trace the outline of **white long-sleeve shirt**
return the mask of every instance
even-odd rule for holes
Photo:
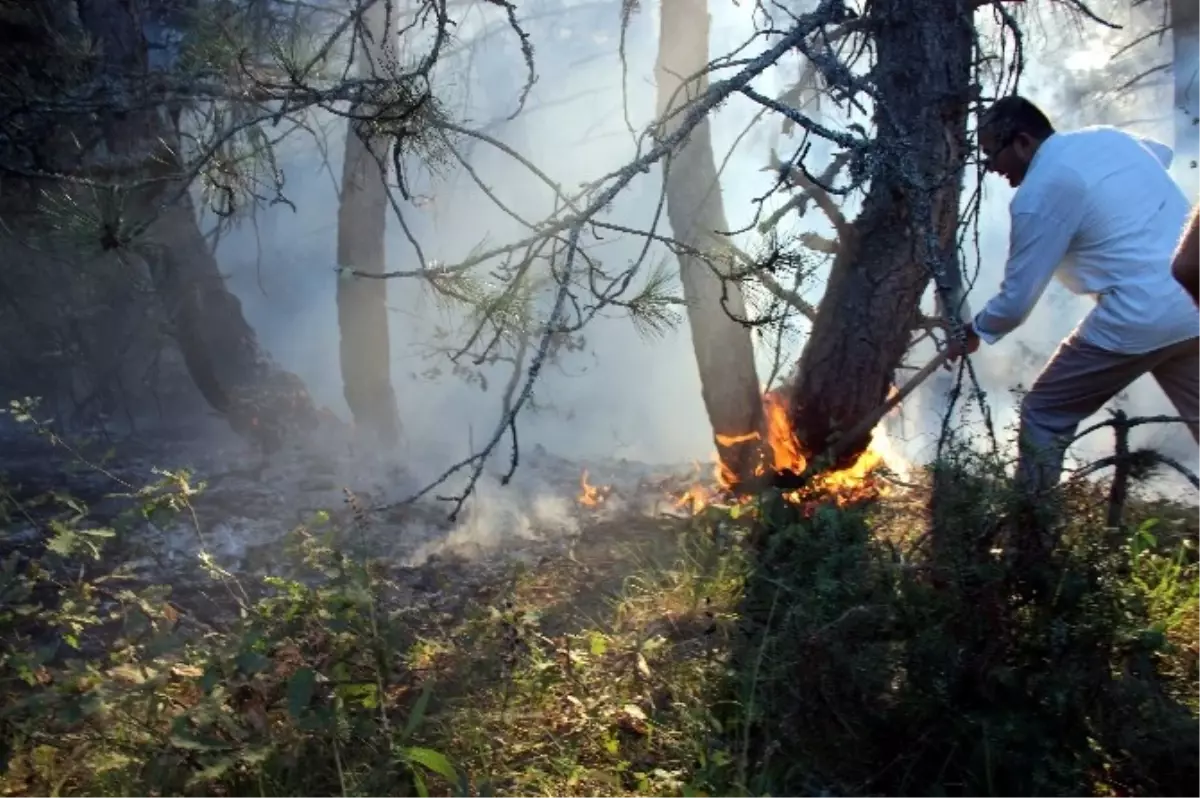
[[[1099,126],[1051,135],[1038,149],[1025,178],[1011,201],[1010,250],[1001,289],[974,318],[974,329],[990,345],[1023,323],[1055,275],[1073,294],[1094,296],[1097,303],[1077,329],[1084,340],[1105,350],[1138,355],[1199,335],[1200,312],[1170,272],[1170,262],[1190,209],[1186,197],[1167,172],[1173,156],[1170,149],[1160,143],[1137,137],[1113,127]]]

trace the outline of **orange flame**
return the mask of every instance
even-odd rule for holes
[[[577,500],[581,505],[589,507],[595,507],[602,503],[611,491],[611,486],[597,486],[591,485],[588,481],[588,472],[586,469],[581,473],[580,484],[581,491],[577,497]]]
[[[713,492],[698,484],[689,488],[673,502],[676,509],[686,509],[694,515],[698,513],[711,503]]]
[[[870,448],[850,467],[821,474],[803,488],[783,495],[788,502],[804,506],[809,513],[822,503],[832,500],[839,506],[878,495],[883,491],[874,476],[876,471],[885,462],[878,452]],[[763,395],[764,424],[768,454],[754,469],[755,475],[763,476],[768,468],[775,473],[788,472],[803,473],[808,464],[803,448],[792,427],[786,401],[775,391]],[[716,492],[697,484],[675,499],[675,507],[689,509],[694,515],[714,501]],[[717,456],[713,476],[721,490],[737,493],[738,479],[733,469]],[[758,432],[734,436],[716,435],[716,441],[724,447],[763,439]],[[743,496],[733,501],[740,504],[748,501],[749,497]]]

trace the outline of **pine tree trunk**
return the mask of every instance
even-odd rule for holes
[[[733,318],[746,318],[745,298],[738,283],[721,279],[707,260],[680,254],[680,275],[705,406],[715,435],[721,460],[740,480],[751,476],[759,446],[752,440],[722,444],[720,439],[743,438],[760,430],[763,416],[761,391],[756,372],[750,329]],[[708,120],[696,126],[684,146],[671,157],[666,175],[667,213],[675,239],[696,250],[720,254],[726,243],[716,231],[728,230],[713,153]],[[705,0],[663,0],[661,7],[660,48],[656,72],[659,118],[703,92],[708,86],[707,76],[693,82],[683,91],[683,81],[703,69],[708,60],[709,17]],[[667,136],[678,126],[681,113],[665,123]]]
[[[392,384],[387,302],[388,281],[345,275],[337,283],[337,301],[340,336],[340,356],[344,395],[359,430],[369,433],[385,446],[395,445],[399,436],[399,421]],[[369,122],[351,120],[347,134],[338,222],[338,266],[373,275],[385,272],[385,236],[386,232],[388,141],[372,133]],[[367,40],[358,50],[356,67],[362,77],[380,76],[395,68],[396,3],[378,0],[363,14]],[[357,107],[354,113],[369,117],[369,108]]]
[[[969,0],[873,0],[871,16],[879,21],[874,36],[876,51],[875,78],[881,101],[874,113],[877,147],[884,156],[847,241],[841,242],[816,319],[801,356],[792,399],[793,426],[802,445],[811,454],[827,453],[838,431],[847,431],[885,401],[896,370],[905,353],[922,294],[931,280],[927,262],[931,254],[919,231],[932,222],[945,269],[957,269],[953,257],[958,221],[971,78],[973,19]],[[871,442],[869,434],[838,443],[840,466],[855,460]],[[911,166],[926,184],[940,186],[924,204],[903,173]],[[933,218],[918,218],[922,203]]]
[[[312,425],[316,417],[310,396],[299,378],[275,365],[262,350],[236,296],[229,291],[200,227],[187,185],[179,177],[182,167],[178,160],[179,138],[165,108],[103,115],[96,147],[83,150],[78,168],[94,176],[129,182],[124,228],[146,228],[128,244],[130,249],[143,255],[191,377],[207,402],[227,419],[234,429],[269,451],[278,448],[287,432]],[[136,7],[119,0],[78,0],[79,24],[101,47],[104,71],[112,75],[147,75],[147,44]]]
[[[1173,115],[1175,123],[1174,138],[1175,156],[1178,170],[1191,170],[1191,195],[1195,196],[1195,172],[1200,152],[1200,46],[1200,9],[1195,0],[1171,0],[1173,59],[1172,67],[1174,84]]]

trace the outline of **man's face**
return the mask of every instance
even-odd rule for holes
[[[1020,186],[1027,172],[1036,148],[1032,139],[1026,134],[1001,136],[994,130],[986,129],[980,132],[979,141],[981,153],[986,170],[1003,176],[1013,188]]]

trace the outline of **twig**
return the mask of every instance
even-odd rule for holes
[[[1117,409],[1113,414],[1112,424],[1114,431],[1116,468],[1110,490],[1107,517],[1107,527],[1120,528],[1127,495],[1128,482],[1132,468],[1128,441],[1129,429],[1126,412]]]
[[[1121,423],[1129,428],[1146,424],[1157,423],[1177,423],[1192,424],[1197,422],[1197,418],[1193,417],[1158,415],[1141,417],[1123,418]],[[1076,434],[1068,443],[1073,443],[1097,430],[1114,425],[1115,421],[1111,419],[1093,425]]]
[[[836,461],[837,457],[843,453],[843,448],[869,433],[882,419],[916,390],[924,382],[948,361],[949,351],[942,351],[933,358],[877,409],[865,417],[835,442],[831,448],[830,459]]]

